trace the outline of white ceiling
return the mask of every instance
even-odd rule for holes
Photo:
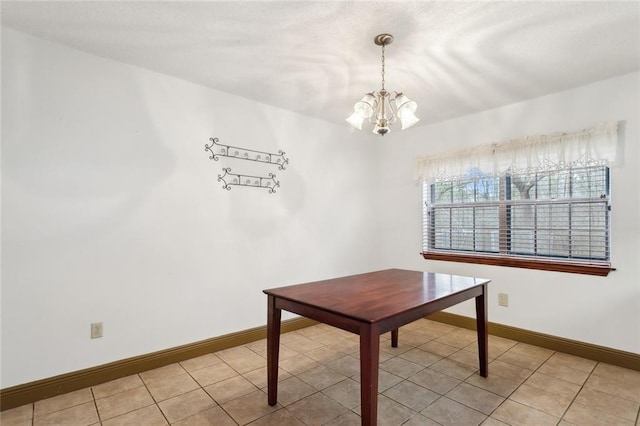
[[[343,125],[355,102],[366,92],[380,89],[380,48],[372,43],[375,35],[385,32],[393,34],[396,40],[386,50],[386,89],[400,91],[417,101],[421,124],[441,121],[575,87],[640,69],[640,5],[639,1],[613,2],[513,2],[475,1],[471,2],[431,1],[217,1],[197,2],[171,1],[25,2],[1,1],[2,25],[89,52],[188,80],[206,86]]]

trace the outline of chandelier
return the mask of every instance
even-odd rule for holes
[[[385,47],[393,42],[393,36],[389,34],[380,34],[373,39],[376,45],[381,46],[382,52],[381,61],[382,65],[381,80],[381,90],[368,93],[359,101],[354,104],[354,113],[346,119],[349,124],[361,131],[365,118],[369,123],[374,125],[373,133],[383,136],[390,131],[389,126],[400,120],[402,130],[407,129],[415,124],[420,120],[414,114],[417,108],[416,102],[412,101],[401,92],[387,92],[385,88]]]

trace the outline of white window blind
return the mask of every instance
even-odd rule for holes
[[[425,252],[438,251],[469,253],[498,254],[520,257],[592,262],[609,262],[609,223],[609,169],[603,165],[557,171],[537,172],[499,176],[486,175],[473,170],[467,179],[423,184],[424,204],[423,248]]]

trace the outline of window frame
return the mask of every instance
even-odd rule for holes
[[[429,205],[425,194],[429,192],[429,199],[433,199],[435,182],[423,182],[423,250],[420,254],[427,260],[448,261],[520,268],[601,276],[606,276],[616,268],[611,268],[610,249],[610,213],[607,216],[607,239],[606,248],[607,258],[601,261],[547,257],[531,257],[508,253],[506,248],[511,245],[511,226],[508,215],[503,214],[506,205],[515,201],[506,193],[510,191],[509,176],[500,176],[499,181],[499,200],[496,204],[500,206],[498,230],[500,234],[498,246],[498,252],[482,251],[472,251],[437,248],[429,248],[433,243],[428,241],[429,235],[429,230],[433,230],[435,225],[435,215],[428,214],[433,207]],[[607,208],[610,212],[610,198],[609,194],[610,182],[610,169],[606,167],[606,193],[608,204]],[[565,198],[570,205],[572,198]]]

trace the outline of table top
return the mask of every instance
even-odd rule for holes
[[[271,289],[263,290],[266,294],[317,308],[359,320],[372,323],[453,295],[489,283],[490,279],[459,276],[445,274],[395,269],[389,269],[380,271]]]

